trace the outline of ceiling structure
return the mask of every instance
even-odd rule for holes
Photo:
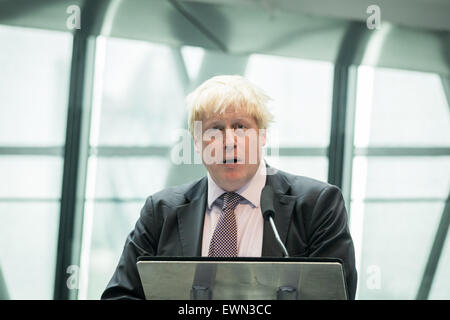
[[[103,24],[90,31],[94,34],[163,43],[172,46],[197,46],[236,55],[245,55],[256,53],[330,61],[335,62],[338,57],[344,38],[348,38],[350,32],[355,32],[355,24],[363,35],[355,36],[355,41],[359,41],[352,63],[434,72],[449,76],[450,69],[450,0],[398,0],[394,1],[356,0],[240,0],[111,0],[106,1]],[[0,24],[29,27],[71,32],[65,25],[69,15],[66,11],[70,5],[79,5],[82,9],[86,0],[0,0]],[[381,28],[372,30],[367,27],[366,21],[373,13],[367,9],[371,5],[377,5],[380,13]]]

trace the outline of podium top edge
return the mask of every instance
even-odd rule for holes
[[[291,257],[287,258],[279,257],[232,257],[234,258],[226,257],[198,257],[160,256],[139,256],[137,262],[211,262],[215,263],[226,262],[237,262],[246,263],[250,262],[259,263],[287,263],[292,262],[315,263],[336,263],[343,264],[342,260],[338,258],[324,257]]]

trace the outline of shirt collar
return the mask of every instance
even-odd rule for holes
[[[266,182],[266,165],[264,159],[261,159],[260,164],[256,173],[255,174],[246,185],[236,191],[234,191],[247,200],[254,207],[260,207],[260,200],[261,192]],[[219,187],[213,180],[208,172],[207,176],[208,178],[208,209],[211,209],[213,203],[226,191]]]

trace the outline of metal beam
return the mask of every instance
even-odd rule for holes
[[[445,202],[444,209],[438,226],[430,253],[426,264],[421,283],[418,290],[416,297],[417,300],[423,300],[428,299],[429,295],[431,289],[438,264],[440,259],[447,235],[450,224],[450,193]]]
[[[194,26],[202,33],[211,41],[216,45],[219,50],[226,53],[228,49],[223,41],[216,35],[212,33],[208,27],[204,25],[200,19],[197,19],[192,11],[188,9],[189,3],[185,3],[181,4],[178,0],[168,0],[174,8],[176,10],[190,22]],[[209,9],[214,10],[214,7]]]
[[[386,147],[370,147],[368,148],[354,148],[353,152],[355,156],[380,157],[410,157],[433,156],[450,156],[450,147]]]
[[[48,156],[62,156],[64,153],[64,148],[59,146],[37,147],[32,147],[34,146],[29,147],[23,146],[25,147],[7,146],[0,146],[0,155],[9,155],[32,156],[41,156],[39,155]]]
[[[347,128],[347,115],[349,103],[349,81],[352,79],[350,66],[357,61],[357,53],[361,52],[360,48],[365,45],[367,27],[363,23],[353,22],[349,25],[341,43],[338,55],[335,64],[333,84],[332,112],[331,119],[330,142],[328,151],[329,163],[328,182],[341,188],[343,187],[344,155],[345,155],[347,139],[346,135],[349,128]],[[357,84],[353,81],[352,86]]]
[[[434,279],[435,274],[442,252],[443,247],[445,243],[450,223],[450,194],[449,192],[444,208],[435,236],[433,243],[427,262],[423,275],[421,283],[416,296],[416,300],[423,300],[428,299],[429,295]],[[448,106],[450,109],[450,83],[447,78],[441,77],[443,88],[447,101]]]
[[[91,78],[92,68],[89,68],[89,62],[93,62],[95,53],[92,46],[93,40],[92,36],[98,33],[108,1],[99,0],[97,1],[86,1],[81,10],[81,29],[75,30],[73,38],[72,59],[70,80],[66,136],[64,151],[64,166],[61,199],[59,228],[54,290],[54,299],[58,300],[76,298],[77,291],[70,290],[66,283],[69,276],[66,269],[70,266],[78,264],[77,257],[80,245],[79,232],[81,221],[80,212],[82,211],[84,194],[80,194],[84,186],[85,170],[87,159],[88,138],[86,120],[89,120],[90,106],[88,94],[90,87],[85,80]]]
[[[72,255],[73,225],[75,218],[75,208],[78,170],[81,121],[82,112],[81,99],[83,93],[82,86],[84,75],[86,37],[77,32],[74,35],[69,100],[66,134],[66,138],[64,152],[64,165],[61,200],[57,255],[55,274],[54,297],[55,300],[68,299],[69,294],[66,284],[66,268],[72,264]]]

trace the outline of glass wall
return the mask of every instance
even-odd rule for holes
[[[0,25],[0,64],[1,68],[0,75],[0,267],[5,283],[2,287],[2,294],[12,299],[49,299],[53,298],[54,277],[58,234],[64,146],[70,69],[72,49],[72,36],[67,33],[4,26]]]
[[[90,142],[90,148],[97,151],[89,158],[84,230],[82,268],[89,270],[79,293],[80,298],[97,299],[112,275],[123,247],[127,234],[132,230],[146,197],[164,187],[167,180],[170,167],[170,146],[173,140],[172,133],[178,128],[183,126],[184,98],[184,90],[170,47],[145,42],[99,37],[97,41],[97,51],[95,75],[93,115]]]
[[[351,227],[356,246],[359,275],[358,297],[362,299],[414,299],[418,291],[448,195],[450,188],[450,155],[445,151],[450,145],[450,126],[449,107],[440,77],[436,74],[390,69],[359,67],[358,74],[353,169],[352,176]],[[448,249],[444,248],[429,298],[450,298],[450,267],[448,259]]]
[[[299,175],[306,175],[323,181],[327,181],[328,161],[326,150],[329,144],[333,74],[333,63],[255,54],[250,56],[245,75],[248,79],[267,91],[272,100],[272,111],[275,117],[274,122],[270,127],[272,142],[277,145],[268,145],[268,148],[279,147],[280,157],[267,157],[268,163],[280,169]],[[299,156],[297,151],[304,150],[303,155]]]
[[[177,165],[173,159],[174,148],[187,131],[185,96],[206,79],[218,74],[241,74],[264,89],[272,99],[270,107],[276,118],[269,132],[266,161],[272,166],[296,174],[327,181],[334,63],[260,54],[235,56],[191,46],[173,46],[145,41],[98,36],[96,46],[88,164],[81,245],[79,299],[98,299],[113,274],[127,236],[134,226],[146,197],[168,186],[185,183],[204,176],[206,172],[202,165]],[[349,175],[351,200],[347,205],[350,216],[350,226],[355,245],[359,279],[357,295],[358,299],[414,299],[419,289],[444,209],[448,204],[450,185],[450,127],[449,106],[441,78],[438,74],[360,66],[357,73],[354,136]],[[64,149],[73,36],[69,33],[0,26],[0,183],[0,288],[0,298],[25,299],[51,299],[53,294],[59,222]],[[450,241],[447,235],[429,294],[430,299],[450,299]]]

